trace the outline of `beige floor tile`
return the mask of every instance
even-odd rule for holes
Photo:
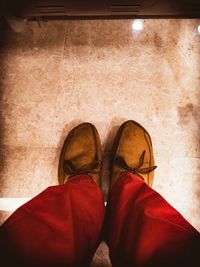
[[[106,192],[109,174],[108,170],[110,150],[117,129],[124,120],[134,119],[145,127],[151,135],[154,147],[157,168],[154,184],[154,188],[159,192],[187,218],[200,231],[199,219],[200,209],[199,201],[200,197],[200,164],[200,89],[200,36],[197,31],[200,20],[144,20],[144,31],[138,33],[132,32],[132,20],[84,21],[75,21],[57,21],[41,22],[40,28],[37,22],[30,22],[26,31],[18,34],[7,30],[0,50],[0,111],[1,135],[0,166],[1,170],[0,179],[0,197],[32,197],[48,186],[57,183],[57,171],[59,155],[62,145],[69,130],[81,122],[89,121],[95,124],[99,131],[105,153],[105,160],[103,168],[103,188]],[[100,262],[102,254],[106,254],[107,250],[104,243],[96,255],[95,261]],[[1,212],[1,223],[10,215],[6,212]],[[104,265],[108,266],[109,262],[105,258]]]

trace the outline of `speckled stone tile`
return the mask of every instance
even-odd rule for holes
[[[149,132],[152,138],[157,168],[153,187],[160,193],[176,208],[200,231],[200,90],[200,36],[197,31],[200,20],[144,20],[144,31],[137,33],[132,30],[132,20],[86,20],[82,21],[74,20],[72,21],[57,21],[41,22],[40,26],[35,22],[29,22],[25,32],[17,33],[7,29],[1,42],[0,55],[0,121],[1,125],[0,152],[0,197],[32,197],[50,185],[57,184],[57,171],[59,155],[63,143],[68,131],[81,122],[88,121],[94,123],[99,131],[104,151],[103,178],[103,190],[106,194],[108,186],[110,149],[116,132],[121,123],[129,119],[135,120],[144,126]],[[98,266],[109,266],[107,245],[102,244],[94,259]],[[6,212],[2,212],[0,218],[2,223],[10,214]]]
[[[4,157],[3,163],[0,164],[2,171],[2,176],[5,178],[1,180],[1,197],[13,197],[17,198],[21,197],[24,198],[28,196],[36,195],[47,187],[53,185],[57,184],[57,160],[56,156],[57,152],[55,148],[47,148],[33,147],[17,146],[13,147],[4,146],[0,151],[0,157]],[[17,190],[13,191],[9,190],[12,184],[16,186]]]

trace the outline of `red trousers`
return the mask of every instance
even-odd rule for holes
[[[185,219],[156,192],[143,182],[139,176],[129,173],[123,173],[111,189],[104,223],[105,209],[103,195],[100,189],[89,176],[85,175],[74,176],[64,185],[50,187],[15,211],[0,228],[0,249],[2,266],[31,266],[82,267],[89,266],[95,252],[102,238],[103,233],[109,247],[111,262],[114,267],[173,266],[200,266],[198,252],[200,241],[200,235]]]

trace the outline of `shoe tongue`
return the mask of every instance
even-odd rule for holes
[[[66,174],[73,175],[83,174],[94,173],[98,173],[99,171],[100,162],[96,160],[93,160],[90,164],[80,167],[76,167],[76,165],[70,160],[66,160],[65,159],[63,168],[66,173]]]

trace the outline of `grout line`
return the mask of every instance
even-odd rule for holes
[[[64,53],[66,40],[67,26],[67,21],[66,19],[65,24],[64,37],[63,42],[61,56],[60,67],[61,71],[60,69],[61,73],[63,71],[63,67]],[[63,88],[63,75],[61,75],[60,79],[60,83],[62,86]]]
[[[67,25],[67,21],[65,21],[65,27],[64,36],[62,49],[61,58],[61,62],[63,62],[64,55],[64,51],[65,47],[66,39]]]

